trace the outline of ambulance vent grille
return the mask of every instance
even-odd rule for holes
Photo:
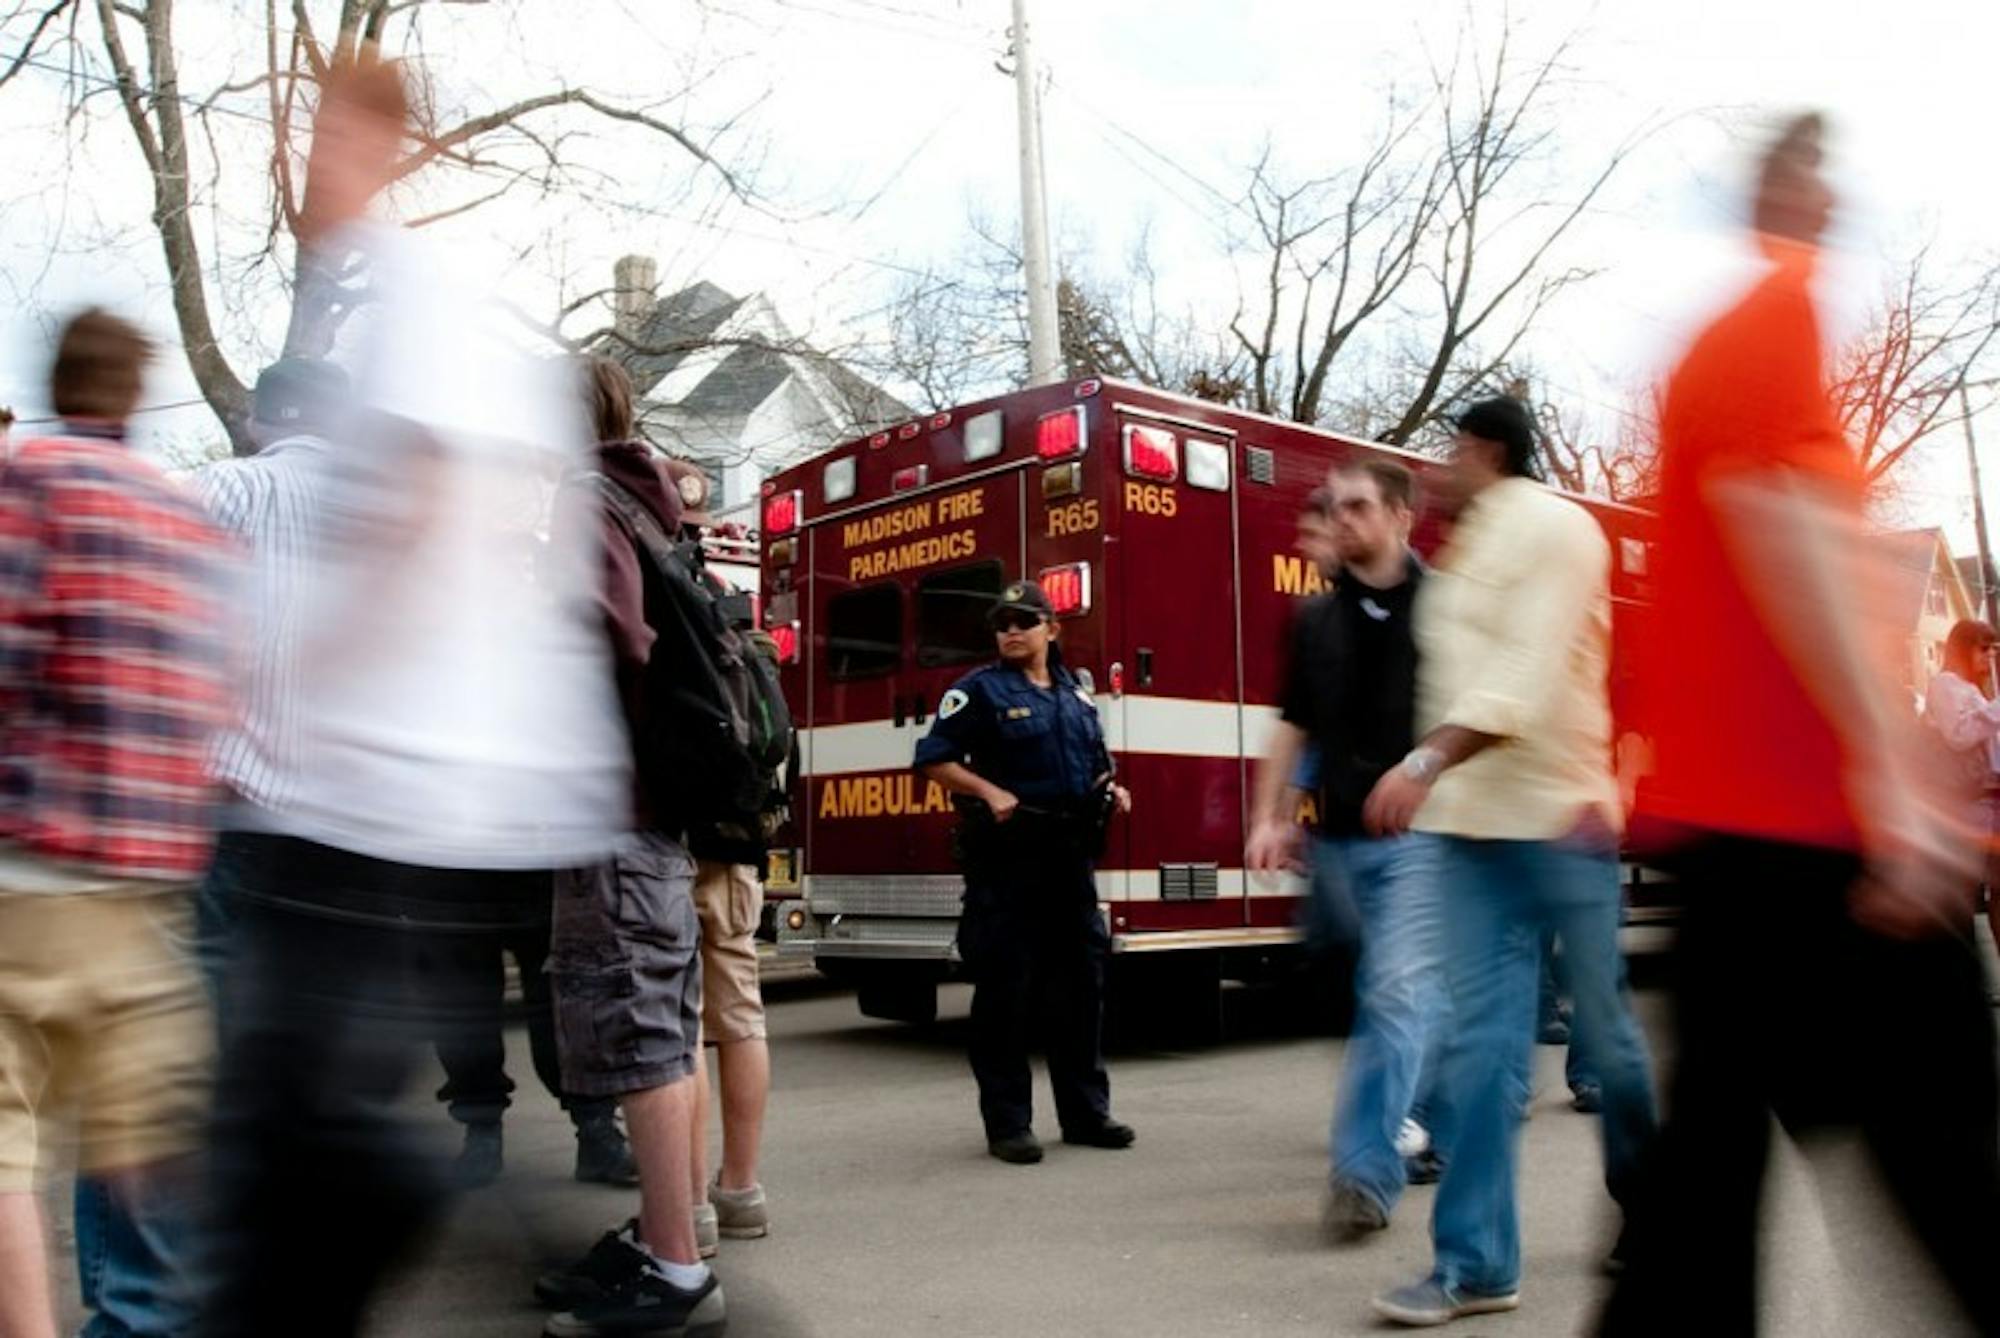
[[[1161,864],[1160,869],[1160,896],[1163,901],[1177,901],[1215,899],[1218,894],[1218,866],[1214,863],[1194,864]]]
[[[806,896],[812,912],[819,915],[959,917],[964,881],[956,875],[862,877],[818,876],[811,879]]]
[[[1245,472],[1250,482],[1266,486],[1274,486],[1276,481],[1275,455],[1270,449],[1251,446],[1245,446]]]

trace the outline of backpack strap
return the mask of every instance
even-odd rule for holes
[[[662,560],[676,550],[676,545],[656,516],[631,490],[600,471],[589,471],[582,476],[594,489],[615,515],[623,528],[657,560]]]

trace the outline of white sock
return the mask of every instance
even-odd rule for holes
[[[663,1277],[673,1286],[684,1291],[694,1291],[705,1285],[712,1273],[707,1263],[682,1264],[664,1260],[653,1254],[653,1263]]]

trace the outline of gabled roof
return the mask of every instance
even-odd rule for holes
[[[657,301],[632,331],[629,344],[607,339],[605,350],[626,365],[640,399],[650,399],[654,410],[718,426],[746,419],[793,378],[847,430],[866,431],[912,415],[912,410],[834,359],[793,338],[768,303],[759,298],[739,298],[704,280]],[[677,371],[682,371],[668,397],[654,394]]]
[[[624,349],[621,357],[633,379],[635,391],[642,396],[693,353],[701,351],[744,302],[704,280],[660,300],[633,333],[632,340],[640,346],[638,350]]]

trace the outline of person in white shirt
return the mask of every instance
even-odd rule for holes
[[[1987,847],[1986,884],[1989,894],[2000,885],[2000,871],[1996,871],[1995,839],[2000,830],[2000,701],[1993,697],[1996,657],[2000,655],[2000,634],[1988,623],[1963,619],[1954,625],[1946,641],[1943,669],[1932,679],[1925,696],[1923,716],[1952,758],[1952,775],[1968,798],[1968,822]],[[2000,948],[2000,926],[1990,908],[1987,919],[1996,944]]]
[[[335,416],[317,485],[312,559],[300,577],[301,634],[281,803],[264,831],[245,834],[222,1007],[222,1042],[212,1134],[213,1223],[202,1333],[210,1338],[359,1333],[376,1287],[445,1211],[446,1167],[409,1122],[408,1090],[421,1074],[428,1042],[462,1020],[455,992],[462,949],[549,920],[554,872],[593,864],[609,854],[629,824],[632,764],[594,595],[602,558],[593,526],[550,522],[558,483],[588,463],[587,424],[564,367],[525,360],[450,261],[405,231],[369,219],[370,204],[395,177],[411,127],[410,94],[399,66],[364,56],[338,63],[321,78],[300,239],[329,270],[360,275],[367,299],[344,412]]]

